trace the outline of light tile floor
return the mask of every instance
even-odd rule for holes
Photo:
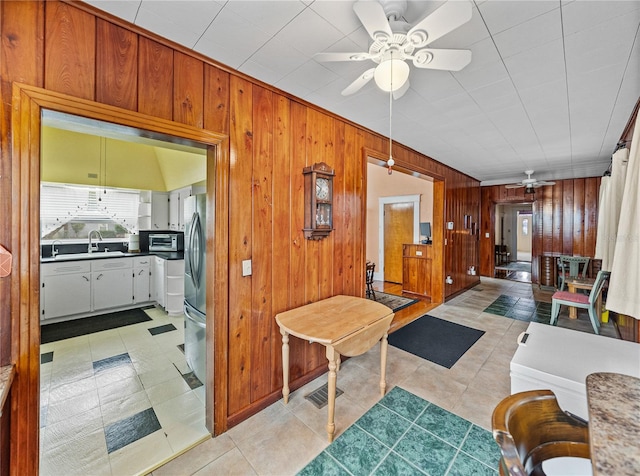
[[[550,302],[552,293],[538,291],[536,285],[482,277],[481,284],[433,310],[428,314],[486,331],[477,343],[449,370],[391,346],[389,350],[387,368],[387,389],[398,386],[485,429],[490,430],[490,418],[496,404],[510,393],[509,363],[517,347],[516,339],[528,326],[528,322],[482,312],[501,295],[510,295]],[[209,439],[154,471],[153,476],[174,475],[293,475],[300,471],[329,445],[326,438],[326,408],[318,409],[303,396],[326,383],[325,374],[292,393],[286,406],[281,400],[221,435]],[[338,378],[338,385],[344,392],[336,401],[336,437],[342,434],[359,418],[380,400],[378,383],[379,367],[379,345],[365,354],[348,360],[342,364]],[[588,318],[582,316],[576,321],[569,320],[566,311],[560,314],[558,326],[593,333]],[[602,326],[603,338],[616,337],[613,325],[609,323]]]
[[[204,387],[194,378],[178,345],[184,344],[184,317],[168,317],[164,311],[153,308],[147,310],[151,321],[41,345],[41,390],[40,473],[45,476],[70,475],[125,475],[141,473],[191,446],[208,435],[204,422]]]

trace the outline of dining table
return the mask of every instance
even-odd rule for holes
[[[610,372],[598,372],[587,375],[586,380],[586,385],[589,421],[589,435],[593,476],[636,476],[640,474],[640,378],[628,375]]]
[[[346,295],[337,295],[276,314],[275,318],[282,336],[283,396],[284,404],[288,403],[289,395],[289,336],[292,335],[301,339],[321,344],[326,348],[326,357],[328,361],[328,419],[326,428],[329,442],[333,441],[335,430],[334,420],[337,376],[339,369],[341,356],[351,357],[363,354],[372,348],[377,342],[381,342],[380,359],[380,377],[379,384],[381,395],[385,394],[386,384],[387,333],[394,316],[392,309],[374,300]]]

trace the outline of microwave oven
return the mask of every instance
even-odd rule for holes
[[[163,234],[149,234],[149,251],[163,251],[167,252],[184,251],[184,235],[181,233],[165,233]]]

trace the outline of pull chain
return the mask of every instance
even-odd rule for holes
[[[388,170],[388,174],[391,175],[392,173],[392,168],[395,162],[392,155],[392,112],[393,90],[393,50],[391,53],[391,65],[390,70],[391,76],[390,80],[389,103],[389,158],[387,162]]]

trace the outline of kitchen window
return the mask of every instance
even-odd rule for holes
[[[120,189],[115,188],[49,183],[41,183],[41,215],[40,219],[41,235],[41,240],[57,240],[71,242],[84,242],[88,240],[89,231],[99,230],[103,238],[117,241],[127,239],[129,234],[137,232],[138,228],[138,208],[140,191],[136,190]]]

